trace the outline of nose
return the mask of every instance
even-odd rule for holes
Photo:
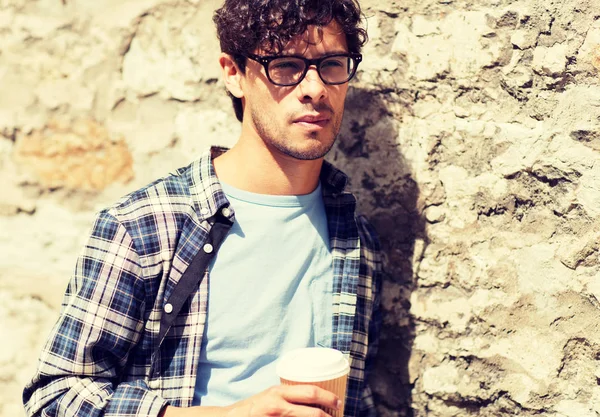
[[[303,100],[308,100],[317,101],[321,100],[327,96],[327,87],[321,79],[315,66],[311,65],[308,70],[304,78],[299,85],[299,92]]]

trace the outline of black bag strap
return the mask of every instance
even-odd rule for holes
[[[206,270],[211,260],[216,254],[219,248],[227,235],[233,224],[230,220],[219,213],[216,217],[216,220],[210,231],[209,236],[203,247],[205,248],[200,248],[190,264],[184,272],[174,289],[169,299],[165,301],[163,308],[163,314],[161,318],[159,333],[154,353],[157,352],[167,332],[172,325],[183,306],[185,302],[197,287],[203,278]],[[208,252],[204,250],[208,245],[212,245],[212,250]]]

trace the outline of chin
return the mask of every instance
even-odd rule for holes
[[[279,151],[284,154],[295,159],[302,160],[316,160],[324,157],[331,149],[334,143],[334,139],[326,143],[317,140],[315,144],[309,144],[309,146],[301,146],[293,147],[282,145],[284,146],[275,146]],[[315,141],[309,139],[310,142]]]

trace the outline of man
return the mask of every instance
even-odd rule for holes
[[[345,190],[346,176],[322,160],[333,144],[340,127],[348,85],[361,59],[359,51],[366,38],[360,26],[360,7],[352,0],[301,1],[227,0],[214,16],[223,53],[219,62],[243,132],[232,150],[212,149],[194,163],[131,194],[99,214],[67,290],[61,314],[42,353],[36,374],[23,393],[28,415],[61,416],[326,416],[317,406],[337,408],[344,399],[346,416],[373,415],[373,406],[365,379],[376,349],[380,260],[378,241],[365,219],[355,214],[355,199]],[[291,349],[317,345],[330,346],[347,355],[352,367],[345,399],[314,386],[279,386],[274,367],[278,357]]]

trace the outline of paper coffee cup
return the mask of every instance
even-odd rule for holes
[[[317,386],[327,390],[337,395],[342,402],[342,407],[338,410],[322,407],[323,410],[334,417],[343,417],[344,411],[345,399],[347,380],[350,368],[348,362],[344,356],[340,351],[332,349],[319,347],[297,349],[284,354],[277,364],[276,370],[282,385],[303,385],[308,384]]]

